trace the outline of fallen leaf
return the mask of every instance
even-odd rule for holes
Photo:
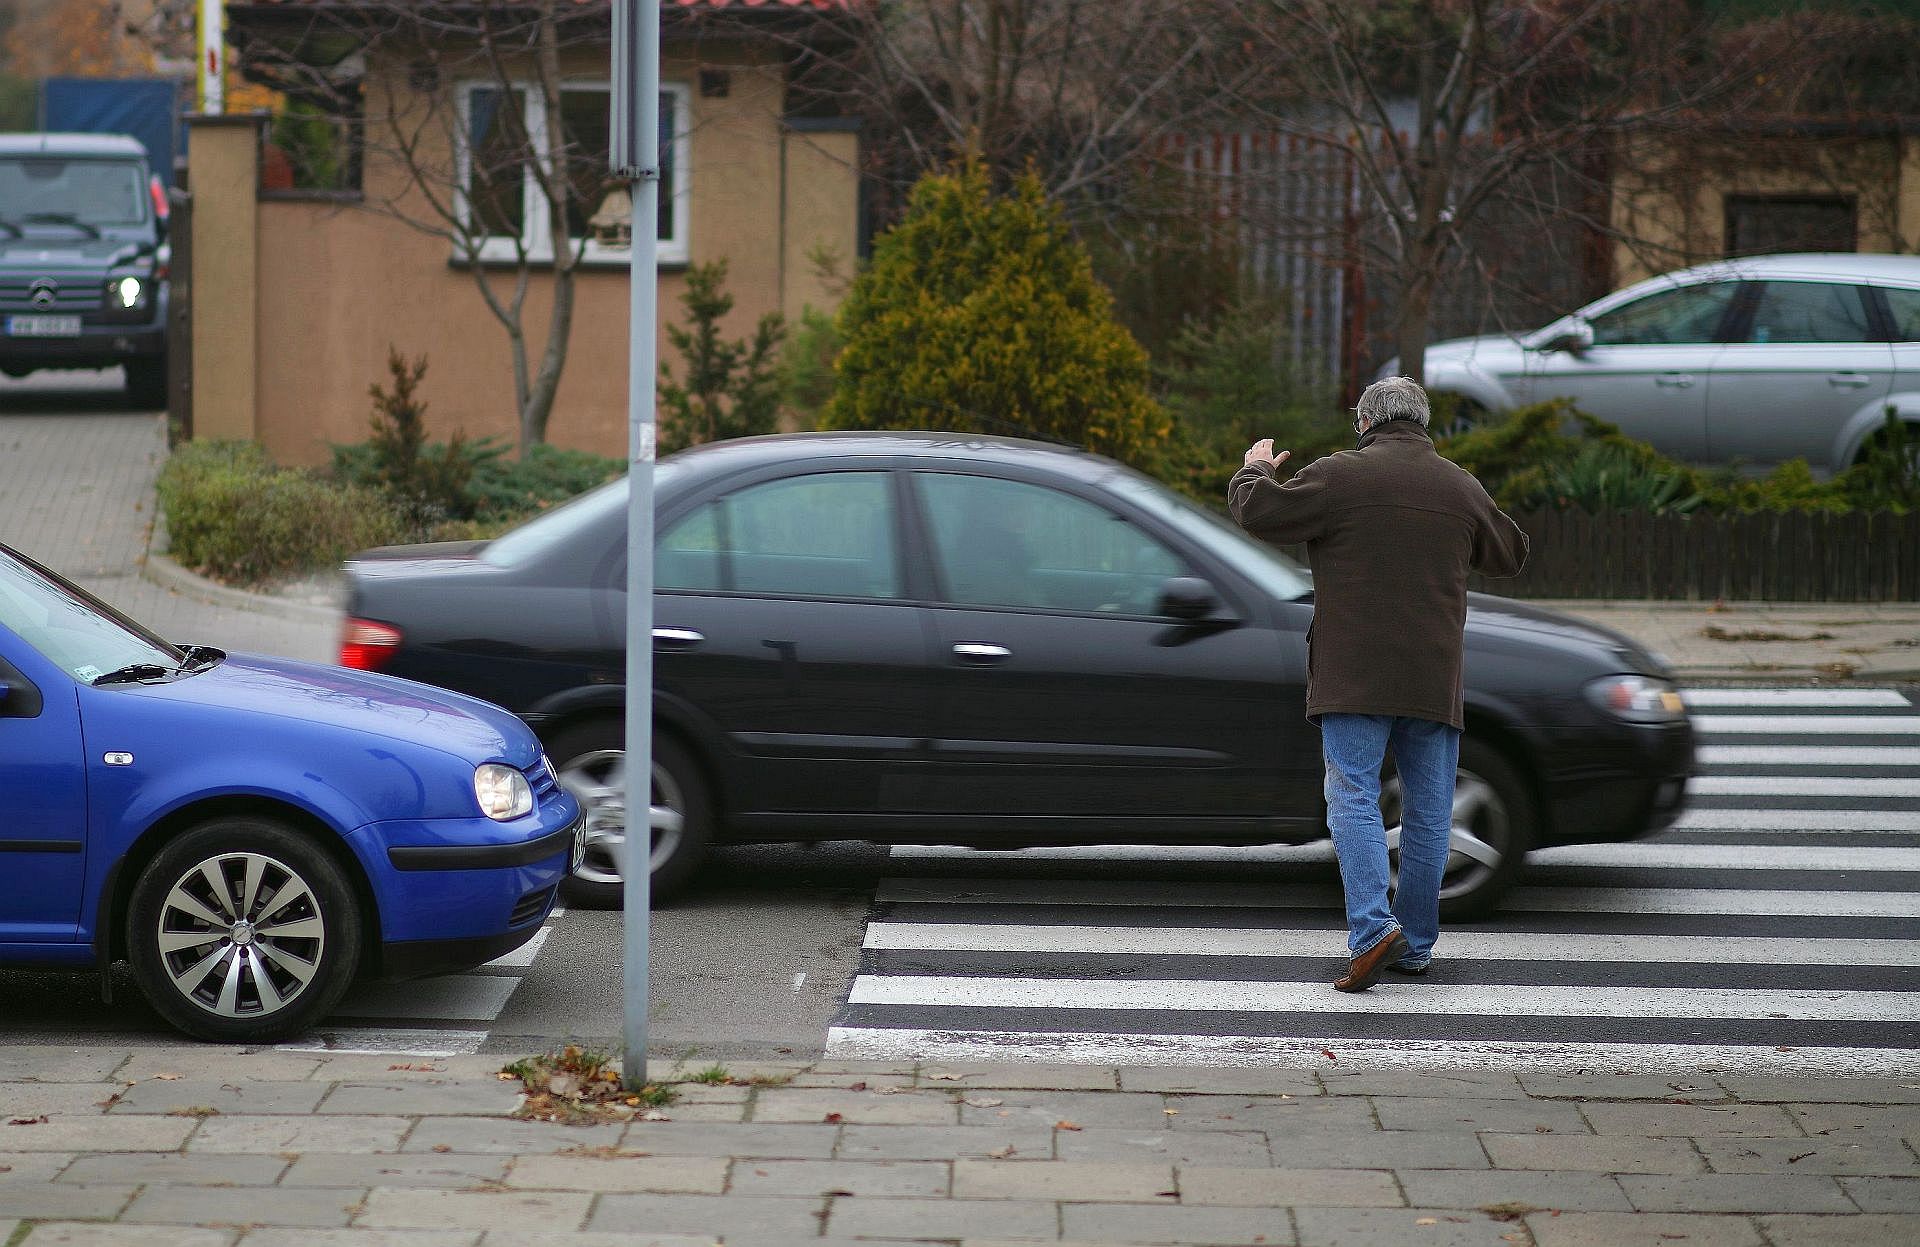
[[[950,1081],[960,1081],[963,1076],[959,1074],[943,1071],[929,1071],[926,1076],[929,1080]]]
[[[23,1126],[35,1124],[45,1124],[48,1120],[48,1116],[44,1114],[30,1117],[25,1116],[10,1118],[8,1124],[14,1126]]]
[[[1015,1154],[1017,1149],[1010,1144],[989,1151],[985,1154],[991,1159],[1005,1159]]]
[[[1164,1115],[1171,1116],[1180,1115],[1180,1110],[1168,1108],[1162,1110]]]
[[[437,1144],[432,1147],[432,1151],[436,1153],[448,1153],[453,1150],[451,1146],[446,1144]]]
[[[502,1070],[496,1074],[496,1078],[501,1081],[513,1081],[517,1080],[517,1075]]]
[[[1437,1218],[1431,1217],[1416,1218],[1415,1224],[1422,1226],[1429,1226],[1438,1224]]]
[[[850,1197],[854,1196],[854,1191],[843,1189],[831,1189],[823,1192],[824,1195],[831,1196]]]
[[[830,1124],[837,1124],[843,1121],[843,1115],[838,1112],[828,1112],[823,1118],[824,1122]]]
[[[995,1108],[1000,1106],[1005,1102],[999,1099],[984,1097],[965,1097],[961,1102],[967,1106],[978,1108]]]
[[[1793,1164],[1817,1154],[1814,1152],[1808,1152],[1788,1157],[1786,1163]]]
[[[1331,1061],[1337,1061],[1337,1055],[1330,1049],[1322,1048],[1322,1054]]]
[[[650,1122],[660,1122],[672,1120],[669,1116],[661,1112],[656,1109],[652,1109],[640,1115],[640,1120]]]
[[[556,1073],[549,1078],[547,1091],[552,1095],[565,1096],[570,1096],[580,1089],[581,1084],[580,1080],[576,1075],[563,1073]]]
[[[180,1080],[185,1076],[179,1073],[161,1072],[152,1076],[154,1080],[171,1081]]]
[[[851,1091],[864,1091],[868,1090],[868,1084],[864,1081],[859,1081],[848,1085],[847,1089]]]
[[[1083,1129],[1079,1124],[1066,1120],[1060,1120],[1055,1123],[1055,1128],[1058,1129],[1077,1132]]]
[[[430,1064],[410,1063],[389,1065],[389,1071],[428,1072],[443,1072],[441,1068]],[[506,1074],[501,1077],[512,1077]]]

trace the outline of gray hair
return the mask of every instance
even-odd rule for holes
[[[1430,424],[1430,408],[1427,394],[1419,384],[1408,376],[1394,376],[1377,381],[1366,388],[1355,407],[1355,426],[1362,433],[1382,424],[1396,420],[1413,420],[1424,428]]]

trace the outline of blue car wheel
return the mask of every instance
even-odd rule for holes
[[[144,869],[134,887],[129,908],[128,948],[136,979],[150,1002],[171,1024],[199,1038],[224,1042],[259,1042],[299,1035],[333,1007],[352,981],[362,954],[362,913],[356,894],[337,862],[305,834],[266,819],[230,818],[203,825],[169,842]]]

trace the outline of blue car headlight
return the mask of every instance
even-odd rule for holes
[[[515,768],[497,762],[478,766],[474,775],[474,790],[481,812],[495,821],[508,821],[532,812],[534,804],[532,790],[524,775]]]
[[[1670,682],[1647,676],[1624,674],[1602,678],[1586,685],[1585,691],[1590,703],[1616,717],[1636,723],[1659,723],[1680,721],[1686,717],[1685,702]]]

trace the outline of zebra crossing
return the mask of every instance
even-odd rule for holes
[[[1920,1074],[1920,706],[1899,688],[1703,688],[1686,690],[1701,744],[1687,812],[1653,841],[1542,849],[1497,916],[1444,929],[1434,976],[1386,981],[1364,996],[1339,996],[1328,987],[1345,949],[1337,867],[1329,844],[1248,849],[1120,846],[986,853],[947,847],[898,846],[892,853],[903,872],[880,885],[858,975],[827,1039],[829,1057],[1133,1064],[1348,1064],[1406,1068],[1522,1065],[1587,1070]]]

